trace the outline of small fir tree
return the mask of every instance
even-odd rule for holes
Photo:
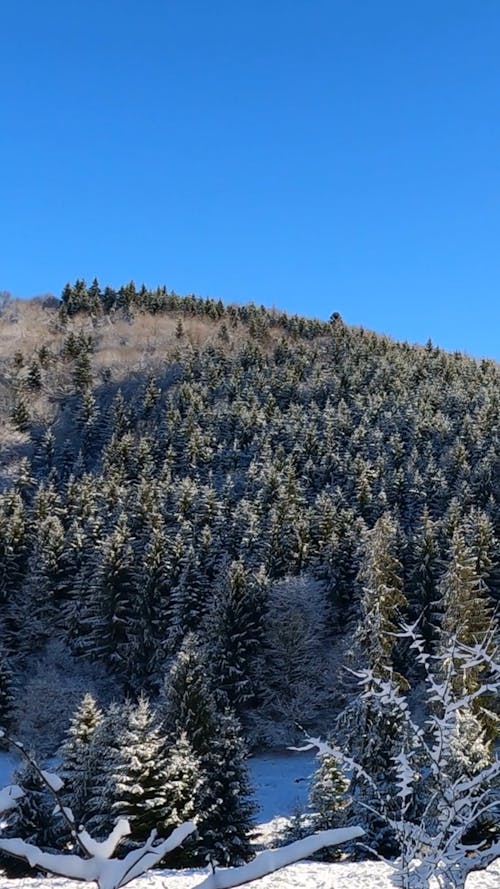
[[[72,718],[64,741],[60,749],[61,763],[60,773],[64,781],[64,798],[67,805],[72,809],[77,821],[81,821],[87,816],[88,802],[92,789],[95,764],[95,752],[93,748],[93,742],[95,733],[102,720],[102,713],[91,694],[86,693]]]
[[[347,794],[349,783],[343,771],[336,758],[331,755],[325,754],[320,757],[320,766],[312,776],[309,800],[310,805],[313,810],[313,825],[315,830],[322,830],[340,827],[345,819],[345,811],[348,803]]]
[[[107,836],[112,829],[117,817],[114,808],[118,795],[115,779],[115,775],[124,741],[124,736],[128,729],[132,705],[127,701],[121,704],[113,703],[107,709],[92,736],[89,753],[89,772],[86,825],[92,835],[101,838]]]
[[[98,553],[93,573],[93,587],[92,594],[88,601],[88,611],[84,617],[85,653],[102,659],[127,682],[130,674],[130,664],[133,641],[131,637],[131,620],[134,600],[137,594],[137,572],[127,516],[122,512],[113,531],[105,538]]]
[[[129,709],[127,725],[121,736],[121,741],[112,778],[115,797],[112,809],[117,816],[126,817],[131,823],[133,842],[144,842],[153,828],[157,828],[161,836],[165,831],[165,827],[169,823],[170,811],[166,781],[167,774],[164,744],[159,727],[154,725],[154,716],[147,698],[141,696],[137,705]]]
[[[230,715],[219,711],[209,680],[208,664],[195,635],[188,633],[167,677],[159,707],[160,722],[168,744],[174,744],[182,736],[187,739],[200,763],[201,779],[198,795],[195,801],[199,819],[198,824],[199,841],[196,848],[195,860],[202,861],[207,857],[225,863],[235,863],[246,859],[249,855],[248,838],[253,807],[249,799],[250,787],[245,761],[246,754],[242,740],[239,723]]]
[[[21,786],[24,793],[14,809],[8,814],[4,835],[8,837],[18,837],[47,851],[54,851],[60,843],[70,839],[64,825],[53,817],[54,801],[46,786],[41,780],[38,774],[30,764],[25,764],[13,775],[13,781]]]

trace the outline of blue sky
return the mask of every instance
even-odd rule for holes
[[[411,342],[427,340],[476,355],[500,356],[500,6],[496,0],[98,0],[4,0],[0,5],[0,287],[21,296],[60,291],[66,281],[82,277],[117,286],[129,279],[238,302],[253,301],[320,318],[339,310],[347,323],[359,324]]]

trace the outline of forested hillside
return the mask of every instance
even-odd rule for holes
[[[0,496],[1,718],[46,753],[53,752],[83,691],[92,691],[103,706],[126,699],[136,701],[142,692],[155,702],[177,757],[168,767],[190,760],[192,787],[200,780],[192,747],[202,728],[186,729],[186,687],[204,711],[200,722],[224,743],[234,752],[238,716],[248,744],[288,744],[300,735],[298,726],[326,732],[353,692],[342,666],[347,662],[394,669],[406,685],[418,684],[418,671],[408,650],[393,639],[398,620],[417,621],[430,652],[451,637],[467,643],[483,637],[500,595],[499,366],[493,362],[445,352],[431,345],[415,346],[346,325],[335,311],[326,323],[252,306],[237,306],[128,285],[117,291],[78,281],[64,289],[60,303],[52,298],[20,303],[4,298],[0,325],[1,492]],[[146,735],[155,721],[143,696],[128,727],[129,739]],[[73,724],[105,725],[91,699]],[[251,803],[234,818],[250,818]],[[36,739],[36,725],[44,725],[44,740]],[[209,749],[202,744],[195,753],[203,760]]]
[[[415,616],[442,598],[460,548],[469,566],[471,587],[498,600],[499,457],[498,453],[499,369],[495,362],[448,354],[431,346],[413,347],[346,325],[334,314],[328,324],[248,306],[239,307],[126,286],[117,292],[77,283],[64,289],[61,305],[5,303],[1,321],[2,490],[0,508],[0,589],[5,657],[16,664],[57,636],[78,656],[103,664],[127,694],[158,688],[167,665],[191,630],[210,648],[214,680],[240,714],[257,709],[270,716],[270,699],[280,698],[284,712],[295,681],[308,687],[309,660],[317,670],[316,645],[327,655],[359,618],[365,581],[358,579],[359,567],[392,556],[407,603],[402,609]],[[265,660],[266,688],[258,680]]]

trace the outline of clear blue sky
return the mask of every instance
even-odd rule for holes
[[[60,291],[66,281],[82,277],[117,286],[128,280],[241,302],[250,300],[321,318],[339,310],[345,320],[413,342],[431,339],[447,348],[500,358],[500,4],[495,0],[195,0],[2,0],[0,7],[0,287],[21,296]]]

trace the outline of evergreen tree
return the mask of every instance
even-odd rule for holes
[[[313,825],[315,830],[323,830],[340,827],[345,819],[345,810],[348,803],[347,794],[349,783],[334,756],[326,755],[321,755],[319,768],[315,771],[312,777],[309,798],[310,805],[313,810]]]
[[[198,816],[196,801],[202,799],[207,790],[203,788],[204,780],[200,758],[196,756],[185,732],[181,732],[172,745],[168,748],[165,767],[165,790],[168,800],[168,826],[173,829],[185,821],[192,820]]]
[[[253,818],[257,808],[252,799],[253,791],[246,763],[247,752],[242,737],[240,724],[232,714],[228,712],[219,716],[217,731],[214,736],[210,752],[203,762],[206,776],[206,787],[205,804],[208,815],[200,822],[200,850],[203,856],[226,866],[236,866],[249,860],[253,854],[250,842]]]
[[[398,787],[396,769],[388,766],[405,743],[404,723],[396,709],[382,706],[358,693],[339,717],[339,736],[348,753],[373,779],[373,784],[354,771],[349,784],[349,795],[351,799],[348,816],[349,823],[359,823],[367,831],[372,847],[382,854],[392,854],[396,852],[392,833],[378,814],[381,799],[396,798]],[[387,512],[376,523],[373,529],[366,536],[359,577],[363,585],[361,603],[361,619],[355,633],[355,665],[371,671],[375,677],[386,678],[394,675],[401,687],[408,688],[408,683],[394,668],[393,658],[396,647],[397,616],[407,605],[403,591],[402,566],[398,556],[398,526]]]
[[[31,422],[31,415],[27,399],[24,393],[20,390],[17,394],[10,416],[11,421],[17,430],[21,432],[26,432],[29,430]]]
[[[67,596],[71,582],[71,568],[67,559],[64,529],[60,519],[55,515],[48,515],[39,520],[32,544],[32,553],[29,565],[30,572],[22,591],[10,610],[10,621],[19,634],[19,650],[26,652],[41,645],[61,622],[61,606]]]
[[[115,781],[115,775],[124,741],[124,737],[128,729],[131,709],[131,704],[126,701],[120,704],[114,703],[109,706],[92,735],[89,752],[89,777],[87,789],[88,793],[86,805],[87,817],[86,826],[90,833],[97,838],[105,838],[114,826],[117,817],[114,806],[118,798],[118,793]]]
[[[440,585],[442,613],[439,644],[440,650],[445,650],[455,643],[462,643],[468,645],[484,645],[488,648],[495,644],[495,639],[489,638],[492,625],[492,602],[485,597],[480,575],[476,569],[476,560],[472,551],[466,544],[460,525],[454,532],[450,548],[448,565]],[[490,741],[498,736],[500,724],[498,713],[498,702],[482,696],[474,701],[473,712],[478,718]],[[464,668],[458,663],[453,682],[455,694],[474,692],[483,679],[480,668]]]
[[[100,658],[127,682],[130,674],[133,641],[131,637],[131,617],[137,592],[137,573],[127,517],[122,512],[115,527],[102,543],[93,575],[93,588],[84,622],[84,632],[86,636],[85,653]]]
[[[58,847],[60,842],[69,839],[64,825],[53,817],[54,801],[46,786],[41,780],[38,774],[30,764],[25,764],[13,775],[13,782],[20,785],[24,792],[24,796],[20,798],[15,808],[8,813],[4,833],[5,837],[13,837],[20,838],[47,851],[55,851]]]
[[[163,665],[165,658],[163,643],[167,635],[170,621],[171,607],[172,566],[170,555],[170,547],[163,520],[157,513],[153,512],[143,538],[143,548],[138,571],[138,591],[135,598],[134,615],[134,628],[131,632],[132,646],[131,680],[135,686],[156,678],[157,672]]]
[[[366,527],[362,519],[351,508],[339,506],[333,510],[330,523],[327,517],[318,514],[319,534],[316,553],[313,558],[314,575],[325,581],[329,601],[333,609],[332,629],[343,632],[351,622],[356,612],[356,600],[353,594],[360,563],[360,541],[364,536]],[[316,508],[321,510],[323,503],[319,497]]]
[[[20,495],[12,491],[6,494],[0,495],[0,604],[4,605],[14,599],[14,594],[20,590],[25,572],[27,568],[28,532],[26,510]]]
[[[443,612],[441,624],[441,638],[444,646],[452,637],[465,644],[482,643],[486,637],[491,623],[492,605],[484,595],[480,576],[476,569],[476,560],[473,553],[466,543],[462,529],[457,527],[453,535],[450,548],[448,565],[440,583],[441,601]]]
[[[442,566],[435,524],[430,517],[427,507],[423,512],[418,526],[411,542],[411,553],[409,575],[411,617],[420,620],[419,626],[423,637],[428,645],[436,638],[436,630],[438,587]]]
[[[87,693],[73,715],[65,740],[60,749],[61,762],[60,773],[64,781],[64,795],[65,803],[72,809],[77,822],[85,820],[93,781],[93,770],[95,766],[95,753],[92,746],[95,733],[102,719],[102,714],[93,697]]]
[[[197,801],[199,842],[195,854],[199,861],[208,856],[220,862],[235,863],[248,857],[248,836],[253,808],[249,801],[250,787],[244,759],[246,755],[239,725],[233,716],[218,711],[215,697],[208,680],[208,666],[195,635],[188,634],[168,674],[159,708],[160,723],[169,743],[173,744],[184,736],[201,764],[201,780]]]
[[[93,377],[92,366],[88,347],[83,347],[79,352],[75,360],[73,374],[73,383],[77,392],[83,395],[92,387]]]
[[[257,690],[254,683],[256,659],[262,646],[263,634],[263,623],[266,603],[265,594],[265,576],[252,577],[241,561],[232,563],[221,579],[210,613],[208,624],[208,634],[210,641],[210,657],[215,683],[225,702],[236,714],[241,715],[255,700]]]
[[[40,365],[36,359],[33,359],[29,366],[27,378],[27,385],[29,389],[36,391],[40,389],[42,385],[42,377]]]
[[[325,644],[326,612],[326,598],[323,585],[305,575],[299,578],[292,578],[270,585],[261,656],[257,657],[255,684],[258,689],[258,710],[250,716],[256,741],[274,746],[288,744],[296,737],[297,725],[312,727],[327,709],[331,698],[331,675],[329,653]]]
[[[377,676],[382,676],[393,668],[393,655],[398,614],[402,613],[408,604],[403,591],[402,565],[398,557],[399,540],[397,524],[387,512],[376,523],[372,530],[367,533],[359,575],[359,581],[364,585],[360,604],[361,616],[356,632],[355,640],[364,665],[368,664]]]
[[[159,715],[160,723],[167,739],[172,742],[184,732],[197,755],[204,756],[209,752],[211,737],[217,722],[217,710],[215,698],[209,681],[210,671],[197,637],[191,633],[186,636],[166,678],[159,703]]]
[[[353,771],[348,788],[349,805],[346,811],[346,824],[359,824],[366,832],[370,847],[380,854],[389,857],[394,857],[398,852],[393,833],[381,814],[382,808],[397,817],[399,802],[397,794],[400,787],[400,780],[395,764],[395,759],[403,748],[408,748],[408,740],[405,722],[397,708],[388,704],[384,706],[359,694],[347,707],[339,717],[337,728],[339,740],[349,756],[358,764],[363,772]]]
[[[493,523],[489,516],[482,510],[474,509],[465,519],[463,525],[464,535],[475,561],[475,570],[479,578],[482,596],[494,599],[497,603],[500,599],[500,545],[495,533]]]
[[[200,626],[203,615],[206,608],[207,593],[203,568],[193,545],[190,543],[181,549],[178,569],[179,575],[178,582],[172,590],[171,599],[170,622],[168,637],[168,644],[170,652],[175,653],[188,633],[197,631]]]
[[[157,828],[160,835],[164,835],[167,827],[171,822],[171,807],[168,795],[166,760],[163,740],[158,727],[154,725],[154,715],[146,697],[141,697],[137,705],[129,710],[127,727],[122,734],[112,778],[115,798],[113,805],[113,810],[117,816],[128,818],[131,825],[133,842],[144,843],[153,828]]]

